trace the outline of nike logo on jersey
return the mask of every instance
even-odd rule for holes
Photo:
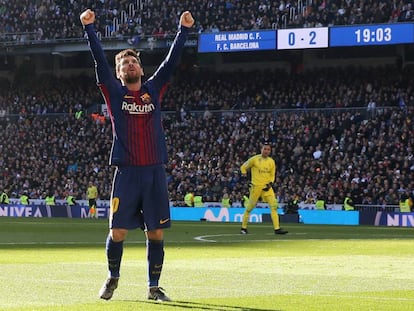
[[[163,219],[158,222],[161,224],[161,225],[166,223],[171,219],[169,218],[165,219]]]

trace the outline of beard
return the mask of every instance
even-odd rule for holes
[[[127,73],[124,79],[125,83],[130,84],[137,83],[140,79],[140,75],[138,73],[132,74]]]

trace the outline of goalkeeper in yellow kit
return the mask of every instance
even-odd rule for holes
[[[275,180],[276,172],[276,165],[274,160],[270,157],[271,147],[269,143],[265,142],[262,146],[260,154],[253,156],[243,163],[240,169],[242,176],[246,177],[249,169],[251,173],[251,181],[249,198],[249,202],[244,212],[241,230],[241,234],[248,234],[247,227],[250,213],[256,205],[259,198],[261,197],[263,201],[268,203],[270,210],[275,234],[286,234],[288,232],[280,228],[279,219],[277,212],[278,203],[274,191],[272,187]]]

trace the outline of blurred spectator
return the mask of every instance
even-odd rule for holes
[[[5,189],[0,195],[0,204],[9,204],[10,202],[9,197]]]
[[[315,203],[315,209],[318,210],[325,210],[326,208],[326,201],[321,194],[318,194],[318,197]]]
[[[348,193],[344,200],[343,206],[345,211],[351,211],[355,209],[355,207],[350,193]]]
[[[288,204],[285,207],[285,214],[298,214],[299,205],[300,201],[298,196],[295,194],[288,200]]]
[[[405,193],[404,192],[401,196],[399,203],[399,206],[400,212],[404,212],[408,213],[411,212],[413,203],[411,200],[411,198]]]
[[[30,203],[30,202],[29,198],[27,194],[27,191],[24,191],[22,195],[21,195],[19,200],[20,202],[20,204],[25,205],[29,205]]]
[[[77,204],[75,197],[74,198],[73,193],[68,193],[70,194],[66,197],[66,201],[67,205],[72,206]]]
[[[361,68],[323,69],[307,71],[299,76],[271,70],[240,73],[215,73],[201,70],[194,75],[183,72],[164,96],[164,126],[168,143],[170,160],[167,167],[170,196],[172,201],[181,203],[189,187],[201,190],[204,201],[220,201],[225,188],[232,198],[241,200],[248,187],[240,181],[238,169],[244,159],[257,150],[251,139],[268,139],[275,144],[277,151],[272,155],[278,163],[277,190],[280,202],[288,202],[291,195],[296,194],[311,204],[318,193],[324,193],[328,204],[342,204],[346,193],[350,192],[355,204],[398,204],[401,191],[414,192],[413,120],[414,114],[413,72],[408,68],[401,70],[390,66],[374,68]],[[78,119],[74,118],[74,112],[101,104],[100,97],[93,84],[81,77],[44,77],[28,80],[16,87],[0,88],[0,109],[7,112],[0,119],[0,128],[4,139],[0,146],[0,186],[10,185],[10,194],[15,193],[17,198],[26,190],[31,199],[44,198],[48,188],[55,189],[57,198],[65,198],[69,190],[83,194],[91,178],[95,181],[102,199],[109,199],[113,171],[107,164],[111,146],[111,122],[94,122],[89,113]],[[376,92],[376,114],[368,118],[365,98]],[[174,108],[185,106],[189,109],[183,121]],[[305,97],[308,103],[306,109],[296,107],[296,103]],[[336,109],[328,103],[336,103],[339,97],[343,102],[341,109]],[[404,94],[405,109],[400,109],[400,94]],[[223,111],[224,101],[231,103],[232,109]],[[373,87],[366,87],[368,80]],[[206,106],[209,112],[205,119]]]
[[[46,196],[45,199],[45,204],[49,206],[55,206],[56,204],[56,199],[54,195],[51,191],[49,191]]]
[[[224,193],[222,198],[221,201],[221,206],[225,208],[230,208],[232,205],[232,201],[229,196],[228,193]]]
[[[323,27],[339,25],[370,24],[375,23],[405,22],[414,20],[413,8],[411,1],[390,2],[386,1],[336,1],[332,0],[300,1],[269,0],[257,1],[238,0],[228,1],[197,1],[190,3],[186,1],[139,1],[133,0],[111,1],[96,1],[82,0],[62,1],[54,0],[50,1],[42,0],[38,1],[26,0],[12,1],[0,0],[0,41],[15,41],[21,43],[37,41],[47,41],[63,39],[80,39],[84,37],[77,17],[83,9],[90,8],[96,12],[98,17],[97,28],[102,37],[115,38],[128,41],[132,45],[137,44],[144,37],[163,38],[173,35],[175,26],[181,13],[185,10],[196,11],[194,32],[212,32],[286,28]]]
[[[184,202],[187,207],[194,207],[194,193],[191,187],[185,195],[184,198]]]

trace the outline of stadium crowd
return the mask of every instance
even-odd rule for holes
[[[259,152],[261,141],[268,140],[274,144],[273,156],[278,166],[276,191],[281,202],[286,202],[295,194],[304,202],[312,202],[321,196],[329,203],[341,204],[347,193],[351,193],[355,204],[397,205],[402,193],[414,194],[413,126],[414,112],[413,75],[411,71],[402,71],[392,67],[357,69],[351,67],[343,70],[326,69],[282,76],[278,71],[258,71],[236,74],[214,73],[205,71],[180,72],[162,100],[166,110],[164,122],[170,159],[167,167],[170,198],[172,202],[181,202],[187,192],[191,190],[202,195],[205,201],[219,201],[226,192],[235,203],[248,191],[248,185],[240,179],[239,167],[248,157]],[[102,101],[92,76],[71,78],[36,78],[21,84],[17,88],[4,82],[0,92],[0,131],[3,135],[0,145],[0,189],[4,189],[14,198],[27,191],[30,198],[43,198],[52,192],[56,199],[63,199],[72,191],[78,199],[84,198],[89,181],[93,181],[99,190],[100,199],[109,199],[113,171],[108,162],[112,139],[110,124],[85,112],[89,106]]]
[[[404,22],[413,20],[413,9],[411,0],[392,1],[354,0],[345,1],[335,0],[279,0],[275,1],[265,0],[218,0],[186,1],[124,0],[119,1],[109,0],[92,1],[88,0],[22,0],[16,1],[0,0],[0,41],[47,41],[59,39],[66,39],[83,38],[83,33],[79,26],[79,13],[86,8],[90,8],[96,11],[99,18],[97,22],[97,28],[103,37],[113,37],[123,39],[152,37],[161,38],[174,34],[180,12],[187,10],[193,12],[196,22],[194,32],[208,32],[298,27],[315,27],[339,25]]]
[[[163,96],[163,111],[176,112],[177,118],[184,119],[189,111],[239,110],[335,108],[344,108],[367,107],[369,103],[376,106],[411,106],[414,101],[414,91],[412,87],[414,80],[414,68],[408,67],[402,70],[392,64],[388,66],[364,68],[357,67],[314,69],[296,73],[289,73],[276,69],[227,72],[218,72],[187,66],[178,71],[174,81]],[[26,79],[27,72],[17,70],[13,84],[6,80],[0,82],[0,115],[9,114],[41,114],[68,113],[87,108],[97,103],[103,103],[93,77],[88,76],[66,77],[38,76],[34,79]],[[23,63],[22,67],[26,70],[29,65]]]

